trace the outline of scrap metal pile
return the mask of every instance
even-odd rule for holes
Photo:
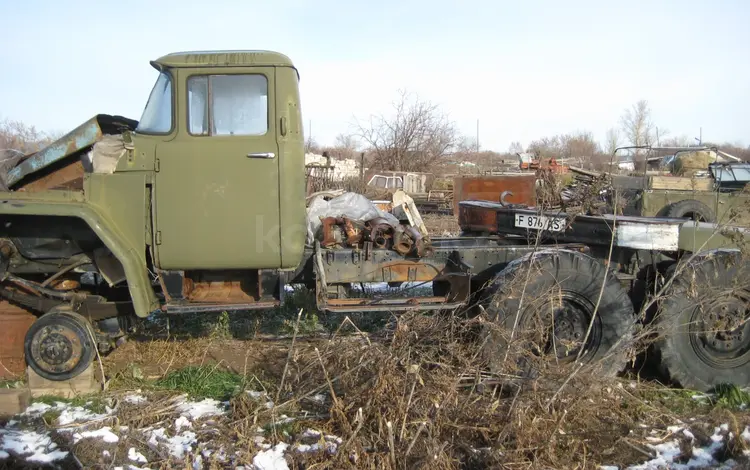
[[[341,193],[330,199],[331,194],[323,194],[313,197],[308,207],[308,244],[311,245],[317,240],[322,248],[353,248],[366,250],[379,249],[393,250],[404,256],[410,255],[420,258],[431,255],[432,251],[429,235],[413,200],[401,190],[393,194],[393,201],[377,204],[360,194],[349,192]]]

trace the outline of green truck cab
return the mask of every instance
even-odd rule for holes
[[[195,310],[226,310],[269,307],[278,303],[279,277],[301,264],[306,236],[303,138],[297,68],[284,54],[262,51],[175,52],[150,62],[159,74],[139,122],[118,116],[98,115],[39,152],[25,157],[5,175],[6,191],[0,193],[0,255],[2,264],[4,298],[52,318],[67,315],[81,329],[80,314],[91,320],[121,318],[124,309],[143,317],[167,305]],[[66,369],[49,356],[29,358],[51,376]],[[119,332],[118,323],[110,327]]]

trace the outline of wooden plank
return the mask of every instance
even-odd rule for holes
[[[24,388],[18,388],[14,389],[0,389],[0,417],[6,418],[20,413],[24,411],[28,405],[31,397],[28,389]]]
[[[714,181],[710,178],[693,178],[669,176],[651,176],[649,179],[649,189],[660,190],[685,190],[708,191],[712,191]]]
[[[72,379],[64,381],[54,381],[46,379],[38,375],[29,366],[27,370],[28,384],[31,397],[48,396],[57,396],[67,398],[94,393],[101,390],[100,386],[95,378],[93,364],[80,374]]]

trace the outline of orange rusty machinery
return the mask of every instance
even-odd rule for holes
[[[546,159],[532,158],[530,162],[524,161],[520,161],[519,166],[521,170],[527,170],[531,171],[542,170],[549,170],[555,173],[566,173],[570,170],[567,165],[559,164],[556,158],[552,157],[553,158]]]

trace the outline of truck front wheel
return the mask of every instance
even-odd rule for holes
[[[49,380],[58,381],[68,380],[77,376],[89,367],[95,354],[95,346],[91,338],[89,322],[82,316],[74,312],[61,309],[54,309],[41,317],[32,324],[25,337],[24,350],[27,364],[40,376]]]
[[[732,384],[742,387],[750,385],[750,280],[750,265],[737,250],[722,250],[699,256],[668,273],[668,277],[674,276],[672,284],[661,301],[655,323],[659,339],[655,345],[661,354],[661,366],[670,378],[685,388],[707,392],[722,384]]]
[[[509,264],[495,279],[485,303],[490,322],[483,335],[482,353],[492,372],[527,377],[534,376],[546,371],[569,372],[575,362],[598,366],[602,375],[612,376],[623,370],[627,362],[627,350],[634,337],[635,319],[632,303],[619,281],[601,262],[584,254],[565,250],[552,250],[525,257]]]

